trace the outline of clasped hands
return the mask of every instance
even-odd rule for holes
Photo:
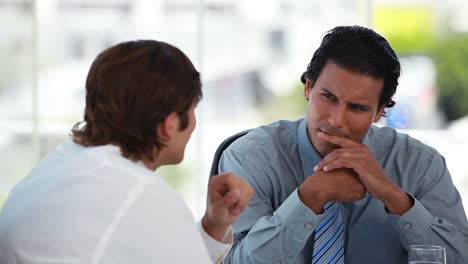
[[[383,202],[390,213],[395,214],[402,215],[412,207],[414,202],[412,198],[408,195],[388,176],[375,157],[369,148],[365,145],[347,138],[327,134],[320,132],[318,135],[321,139],[341,147],[334,150],[324,157],[320,163],[314,169],[315,173],[309,176],[299,188],[299,196],[303,203],[316,213],[321,213],[323,209],[323,205],[329,201],[348,202],[358,201],[364,198],[366,191],[375,198],[379,199]]]

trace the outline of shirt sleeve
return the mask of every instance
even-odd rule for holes
[[[447,256],[447,263],[465,263],[468,259],[468,227],[467,220],[460,195],[452,182],[451,177],[442,155],[436,154],[430,161],[428,166],[420,172],[423,173],[418,178],[422,179],[417,192],[413,195],[414,201],[413,207],[399,218],[397,223],[401,241],[403,246],[408,250],[410,245],[437,245],[445,247]]]
[[[221,241],[218,241],[210,236],[204,229],[200,220],[198,223],[198,227],[202,236],[204,242],[208,250],[210,256],[213,263],[221,263],[222,259],[226,256],[232,245],[233,241],[233,231],[232,227],[229,227]]]
[[[279,263],[292,263],[302,250],[323,216],[315,213],[302,203],[297,194],[297,189],[274,211],[271,199],[274,190],[266,176],[269,172],[268,168],[257,168],[254,164],[267,164],[257,161],[251,156],[247,157],[229,150],[224,152],[220,162],[220,171],[233,172],[247,180],[255,190],[255,194],[247,207],[242,213],[240,217],[233,225],[235,232],[233,247],[222,263],[264,264]]]

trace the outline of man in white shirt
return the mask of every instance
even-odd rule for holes
[[[213,177],[209,185],[209,196],[207,209],[200,223],[196,223],[181,196],[168,186],[154,171],[162,165],[179,163],[183,159],[185,147],[196,124],[194,110],[202,95],[199,74],[184,53],[167,43],[147,40],[121,43],[102,52],[93,62],[86,81],[86,104],[84,120],[72,128],[72,139],[59,146],[45,157],[24,179],[13,188],[0,214],[0,264],[53,263],[199,263],[220,262],[232,243],[232,231],[230,224],[237,219],[252,197],[254,191],[245,180],[232,174],[223,174]]]

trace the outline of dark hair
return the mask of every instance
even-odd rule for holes
[[[180,130],[186,129],[188,125],[188,111],[193,104],[198,102],[202,96],[200,75],[186,55],[177,48],[167,43],[151,40],[137,40],[118,44],[105,50],[95,58],[89,71],[86,82],[86,104],[84,116],[84,121],[77,123],[72,130],[72,137],[75,142],[84,146],[95,146],[112,144],[120,146],[122,155],[133,160],[138,160],[144,156],[154,160],[152,150],[156,146],[158,150],[165,146],[159,137],[156,128],[170,113],[177,112],[181,120]]]
[[[338,65],[350,71],[371,76],[375,78],[382,78],[384,81],[384,86],[379,101],[379,106],[393,107],[395,103],[392,98],[396,91],[401,70],[398,58],[394,51],[384,37],[372,30],[361,26],[340,26],[332,29],[325,35],[320,46],[316,51],[301,78],[302,83],[306,84],[306,78],[311,80],[314,85],[327,61],[331,60]]]

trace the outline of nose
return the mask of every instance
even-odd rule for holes
[[[337,106],[337,107],[330,111],[328,121],[331,126],[335,128],[340,128],[344,126],[345,124],[345,120],[346,110],[345,106]]]

